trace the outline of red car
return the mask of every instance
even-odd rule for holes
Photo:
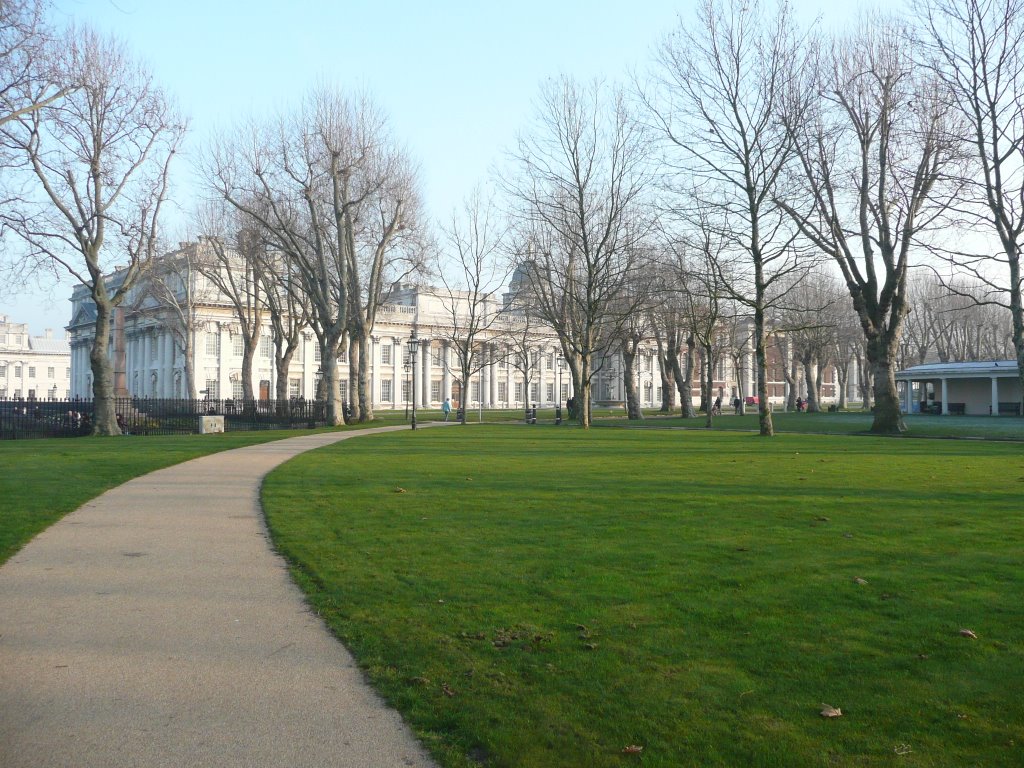
[[[745,404],[749,406],[758,405],[759,403],[759,398],[756,396],[747,396],[745,399]]]

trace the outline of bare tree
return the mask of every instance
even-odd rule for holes
[[[268,251],[264,248],[262,255],[263,261],[260,276],[263,283],[263,295],[272,329],[274,366],[276,370],[274,395],[278,411],[284,411],[288,398],[289,374],[291,362],[301,343],[302,331],[309,326],[310,311],[308,297],[302,287],[302,282],[293,261],[274,251]],[[266,245],[267,239],[260,233],[260,240]]]
[[[766,12],[759,0],[701,0],[694,26],[681,20],[676,30],[664,39],[657,52],[659,73],[656,90],[644,96],[656,127],[666,140],[666,169],[684,179],[678,211],[685,219],[696,198],[717,231],[730,239],[728,252],[735,254],[729,282],[725,284],[731,297],[745,306],[753,318],[760,433],[769,437],[774,432],[767,392],[767,337],[766,320],[773,283],[802,268],[795,245],[795,231],[775,202],[781,175],[793,156],[793,141],[782,126],[783,96],[797,67],[801,42],[788,3],[782,2],[774,15]]]
[[[91,352],[96,434],[119,434],[113,402],[113,371],[108,349],[113,309],[120,305],[158,251],[158,221],[167,191],[170,164],[184,132],[184,125],[144,67],[132,61],[119,41],[103,38],[87,28],[71,29],[62,43],[59,68],[63,82],[75,84],[76,89],[59,100],[10,120],[0,128],[4,145],[25,157],[27,177],[24,195],[0,216],[27,246],[28,256],[37,267],[58,265],[88,289],[96,307],[95,335]],[[119,266],[109,282],[107,272],[115,264]]]
[[[393,154],[382,114],[367,96],[350,98],[328,89],[313,93],[298,113],[263,126],[250,127],[238,139],[220,141],[207,155],[205,171],[209,183],[216,193],[246,216],[276,258],[289,260],[289,274],[295,276],[308,303],[310,323],[320,345],[323,380],[327,395],[327,418],[330,424],[341,424],[344,417],[340,395],[339,355],[348,345],[348,331],[367,317],[361,298],[381,297],[386,275],[380,270],[352,276],[353,265],[361,263],[356,251],[368,243],[385,250],[390,245],[390,235],[401,227],[402,203],[387,196]],[[350,349],[349,364],[352,371],[367,363],[364,347],[355,342]],[[382,203],[389,198],[397,208]]]
[[[595,360],[609,350],[626,319],[639,308],[627,299],[627,288],[642,251],[640,247],[648,229],[643,220],[642,197],[649,180],[643,135],[629,113],[623,91],[596,82],[585,88],[566,78],[549,83],[542,91],[534,131],[521,136],[513,159],[517,171],[505,180],[528,250],[520,255],[522,271],[529,284],[519,300],[557,334],[571,374],[581,427],[589,429]]]
[[[255,399],[253,383],[253,365],[262,331],[266,307],[263,248],[256,230],[244,228],[248,222],[242,214],[221,200],[206,207],[198,215],[198,226],[205,236],[201,238],[196,267],[210,285],[216,289],[219,300],[228,302],[242,342],[242,369],[241,374],[244,403],[251,404]]]
[[[1024,4],[1019,0],[920,0],[918,6],[924,19],[926,62],[941,81],[953,107],[969,126],[959,135],[968,146],[981,174],[966,179],[964,207],[969,220],[985,224],[985,230],[998,234],[999,252],[977,249],[972,252],[958,250],[950,255],[958,267],[984,286],[980,301],[1007,309],[1011,318],[1013,344],[1022,391],[1024,387],[1024,277],[1021,266],[1022,237],[1024,233],[1024,179],[1020,171],[1024,158],[1024,54],[1020,42],[1024,34]]]
[[[503,257],[507,225],[501,221],[492,197],[485,198],[481,190],[476,189],[457,214],[453,214],[444,232],[446,247],[438,255],[437,272],[444,289],[441,300],[448,323],[442,332],[444,343],[454,351],[461,391],[462,407],[462,424],[466,423],[468,381],[491,362],[487,354],[496,345],[504,347],[500,293],[509,278],[508,263]]]
[[[908,35],[899,24],[881,17],[868,17],[855,34],[820,45],[821,54],[802,85],[794,90],[796,106],[786,116],[799,153],[802,179],[800,193],[781,203],[814,246],[830,256],[841,270],[864,333],[875,398],[873,433],[897,433],[905,430],[895,380],[895,366],[903,324],[908,308],[907,275],[911,250],[953,200],[959,185],[949,182],[958,169],[959,150],[950,139],[953,127],[941,90],[935,80],[914,66]],[[803,93],[819,94],[809,110]]]
[[[348,207],[346,229],[351,239],[347,252],[350,262],[347,271],[350,298],[349,337],[354,353],[351,357],[351,378],[357,385],[352,404],[354,420],[365,422],[373,419],[369,351],[370,338],[379,309],[388,297],[392,286],[423,270],[427,248],[421,222],[422,216],[416,169],[404,150],[396,146],[390,135],[386,118],[370,100],[360,101],[358,118],[371,142],[365,147],[362,167],[368,194],[361,204]],[[339,125],[334,128],[334,145],[340,150],[348,141],[346,127]],[[341,111],[330,99],[323,103],[328,114],[337,114]]]
[[[212,298],[200,285],[197,267],[199,243],[183,243],[178,250],[165,254],[156,260],[140,285],[141,289],[132,310],[143,314],[151,305],[166,313],[166,326],[183,361],[183,380],[185,397],[194,400],[198,398],[195,377],[195,341],[197,332],[202,329],[203,324],[200,318],[201,306],[209,304]]]
[[[44,0],[4,0],[0,5],[0,126],[12,120],[16,120],[32,112],[55,103],[73,90],[77,84],[66,79],[67,72],[60,73],[53,46],[54,33],[44,21],[49,4]]]

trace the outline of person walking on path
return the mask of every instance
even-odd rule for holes
[[[449,398],[446,398],[442,406],[442,411],[444,415],[444,421],[447,422],[449,418],[452,408],[451,403]]]

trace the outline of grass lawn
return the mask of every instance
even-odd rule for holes
[[[0,442],[0,529],[0,565],[33,537],[57,520],[108,489],[148,472],[211,453],[303,434],[298,431],[255,431],[193,436],[40,439]]]
[[[913,414],[903,416],[908,428],[905,437],[967,437],[993,439],[1024,440],[1024,417],[956,416],[942,416]],[[873,418],[870,413],[854,412],[828,413],[809,413],[775,412],[772,419],[777,433],[788,432],[830,434],[847,434],[868,433]],[[683,419],[678,416],[666,416],[653,412],[646,412],[644,420],[628,421],[620,411],[609,417],[595,416],[595,426],[625,426],[637,428],[660,428],[677,427],[704,429],[706,416],[702,413],[693,419]],[[735,416],[729,410],[723,416],[714,418],[713,430],[758,431],[758,417],[756,412],[749,412],[742,416]]]
[[[273,472],[262,491],[273,535],[312,602],[359,659],[374,683],[446,766],[1024,766],[1024,571],[1024,451],[1021,444],[860,438],[789,434],[767,440],[744,433],[476,426],[376,436],[306,453]],[[824,703],[841,709],[844,716],[827,720],[818,714]]]

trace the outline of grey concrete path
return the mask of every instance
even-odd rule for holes
[[[146,475],[102,495],[47,529],[0,569],[0,764],[1,768],[65,766],[72,768],[232,766],[426,766],[434,765],[399,717],[366,684],[350,655],[306,606],[282,559],[271,550],[258,501],[260,481],[269,470],[300,452],[377,430],[304,436],[212,455]]]

